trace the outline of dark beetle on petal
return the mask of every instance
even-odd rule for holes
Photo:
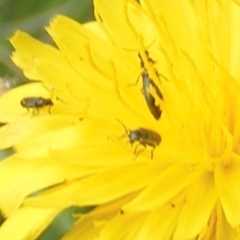
[[[160,119],[162,112],[161,107],[156,104],[156,101],[154,97],[149,91],[150,88],[153,88],[159,98],[159,99],[164,100],[161,92],[157,86],[154,82],[150,77],[148,72],[145,66],[142,58],[140,54],[138,54],[138,56],[140,59],[140,65],[142,69],[142,73],[134,84],[128,84],[131,86],[135,85],[138,83],[140,76],[142,79],[142,90],[141,90],[144,96],[148,108],[155,119]],[[145,53],[148,59],[149,63],[153,64],[155,63],[149,56],[149,54],[146,50]],[[157,77],[158,77],[159,79],[160,75],[156,70],[155,72]]]
[[[154,118],[158,120],[161,116],[162,112],[161,107],[156,105],[154,97],[153,97],[149,91],[149,87],[153,87],[157,94],[159,98],[163,100],[163,96],[162,94],[156,85],[150,78],[148,73],[146,69],[144,69],[141,75],[142,77],[142,92],[144,96],[145,100],[150,111],[154,117]]]
[[[39,111],[39,109],[45,107],[45,106],[49,106],[48,111],[50,114],[50,108],[53,104],[52,100],[51,99],[47,99],[42,97],[28,97],[23,99],[22,98],[21,102],[20,102],[23,107],[24,107],[28,109],[26,110],[33,109],[33,113],[34,115],[34,111],[35,109],[38,113]]]
[[[152,130],[145,128],[140,127],[140,128],[133,130],[128,130],[126,127],[120,120],[116,119],[124,128],[129,140],[130,144],[132,144],[135,142],[139,142],[140,145],[144,146],[145,149],[148,146],[152,147],[151,156],[151,160],[153,157],[153,152],[156,147],[160,144],[161,140],[161,136],[156,132]],[[135,158],[136,157],[141,153],[139,151],[137,154],[137,145],[134,151]]]

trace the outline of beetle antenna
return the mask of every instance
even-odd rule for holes
[[[54,98],[53,97],[54,88],[52,88],[51,95],[50,99]]]
[[[127,128],[124,124],[123,122],[116,118],[116,119],[124,128],[127,135],[129,134],[129,132]]]

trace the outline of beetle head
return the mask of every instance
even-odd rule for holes
[[[26,102],[24,98],[23,100],[20,101],[22,102],[20,102],[23,107],[27,106],[26,105]]]
[[[139,130],[137,130],[131,131],[130,129],[128,136],[130,144],[134,143],[135,141],[139,141],[141,137],[141,134]]]

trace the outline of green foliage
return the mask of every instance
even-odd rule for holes
[[[66,232],[70,230],[73,226],[74,225],[74,221],[79,219],[73,216],[79,214],[83,214],[89,212],[94,207],[86,207],[82,208],[78,207],[71,207],[62,211],[53,221],[50,225],[37,239],[38,240],[57,240],[61,239]]]

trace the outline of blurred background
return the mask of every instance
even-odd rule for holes
[[[38,39],[45,42],[52,42],[46,33],[44,27],[48,25],[53,16],[57,14],[62,14],[70,17],[82,23],[93,20],[94,19],[93,12],[93,0],[14,0],[0,0],[0,32],[1,30],[0,39],[0,96],[9,89],[27,82],[27,80],[19,69],[11,61],[10,56],[13,49],[8,40],[13,34],[16,29],[21,30],[26,32]],[[73,206],[63,211],[41,235],[37,240],[59,240],[73,225],[74,221],[73,214],[87,212],[91,210],[91,208],[81,208]],[[0,160],[2,160],[14,152],[12,149],[7,149],[0,152]],[[0,224],[5,221],[0,215]],[[0,123],[1,126],[4,123]]]

